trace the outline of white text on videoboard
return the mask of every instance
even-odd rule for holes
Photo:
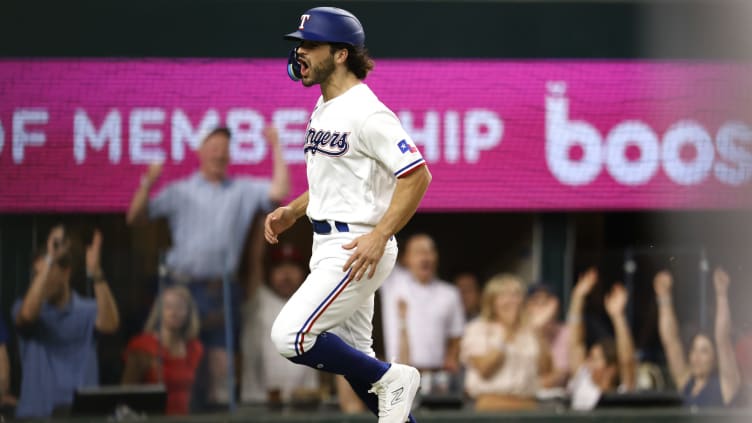
[[[83,163],[92,151],[106,152],[110,163],[115,164],[122,162],[124,153],[131,164],[142,164],[163,161],[182,162],[186,155],[186,150],[192,151],[197,148],[202,134],[222,124],[232,129],[231,157],[234,164],[254,164],[263,161],[269,152],[262,135],[266,118],[257,110],[241,108],[228,109],[223,123],[220,113],[214,109],[207,110],[200,119],[191,120],[182,109],[134,108],[127,113],[115,108],[108,110],[101,119],[93,119],[84,108],[74,110],[72,140],[75,163]],[[400,118],[429,163],[443,159],[447,163],[476,163],[483,152],[497,147],[503,138],[503,122],[495,112],[484,109],[472,109],[464,112],[448,111],[441,113],[429,110],[421,114],[405,111],[398,112]],[[20,108],[13,111],[10,140],[14,164],[22,164],[28,151],[44,146],[48,142],[45,127],[49,122],[50,114],[46,108]],[[289,163],[301,163],[305,160],[301,144],[310,112],[303,109],[278,109],[271,115],[271,122],[278,130],[285,158]],[[6,134],[0,120],[0,154],[2,154]]]
[[[646,122],[635,120],[622,121],[603,134],[585,117],[570,118],[566,82],[549,81],[545,101],[545,160],[551,174],[563,185],[584,186],[594,182],[605,170],[619,185],[636,186],[650,183],[661,168],[670,180],[679,185],[698,185],[712,178],[724,184],[738,186],[752,181],[752,129],[746,122],[724,121],[713,137],[700,122],[680,119],[666,130],[662,137]],[[214,109],[208,109],[198,118],[190,119],[183,109],[153,108],[114,109],[96,114],[96,120],[83,107],[72,111],[72,141],[72,156],[76,163],[84,163],[92,152],[106,153],[110,163],[144,164],[159,161],[183,162],[187,152],[197,149],[202,134],[223,123],[232,130],[231,156],[234,164],[254,164],[262,161],[270,154],[261,133],[267,121],[260,111],[246,108],[228,109],[223,115]],[[449,164],[473,164],[478,162],[484,153],[501,146],[505,130],[501,112],[478,108],[464,111],[399,111],[398,116],[428,162],[441,162]],[[10,122],[0,119],[0,155],[11,153],[14,164],[23,164],[26,155],[49,142],[45,130],[51,118],[47,108],[15,108]],[[310,111],[300,108],[280,109],[271,114],[271,124],[278,128],[285,159],[294,164],[305,161],[301,145]],[[681,150],[689,145],[696,153],[689,159],[681,157]],[[639,150],[638,157],[629,157],[629,148]],[[571,150],[577,147],[582,157],[572,157]]]
[[[703,183],[712,175],[722,183],[735,186],[749,182],[752,177],[752,128],[743,122],[729,121],[722,124],[717,132],[714,145],[712,136],[700,123],[690,120],[679,120],[668,128],[660,141],[658,135],[647,123],[636,120],[623,121],[612,128],[604,138],[592,124],[582,120],[570,120],[566,82],[552,81],[547,84],[546,113],[546,158],[549,170],[562,184],[574,186],[586,185],[594,181],[601,173],[604,166],[613,179],[622,185],[635,186],[649,183],[661,167],[668,178],[678,185],[695,185]],[[688,160],[681,158],[681,149],[688,146],[695,150],[694,157]],[[638,147],[639,157],[631,160],[626,152],[629,147]],[[574,146],[581,150],[581,157],[570,157],[570,151]]]

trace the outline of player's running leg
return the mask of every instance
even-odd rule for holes
[[[372,323],[374,312],[374,293],[342,324],[330,331],[337,335],[347,343],[370,356],[375,356],[372,346],[373,341],[372,337],[373,327]],[[353,390],[370,411],[377,416],[379,415],[379,397],[370,392],[373,388],[371,384],[354,375],[345,378],[351,386]],[[411,414],[407,420],[411,423],[417,423]]]
[[[338,336],[328,331],[345,322],[375,291],[391,270],[396,259],[396,243],[391,241],[377,267],[373,278],[364,278],[359,281],[348,281],[349,272],[342,272],[341,268],[347,256],[341,246],[347,242],[348,237],[330,235],[326,237],[316,237],[314,241],[314,254],[311,273],[303,284],[282,309],[272,328],[272,339],[281,354],[296,363],[348,377],[355,376],[371,385],[370,390],[379,396],[379,422],[402,423],[407,420],[410,406],[420,383],[420,377],[416,369],[405,365],[385,363],[349,345]]]

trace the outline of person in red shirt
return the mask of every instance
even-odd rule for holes
[[[197,368],[203,354],[203,346],[197,337],[199,332],[199,319],[197,309],[189,292],[184,286],[172,286],[164,290],[152,308],[143,333],[131,339],[125,351],[125,368],[122,380],[122,384],[164,384],[167,392],[167,401],[166,414],[188,414],[191,394]]]

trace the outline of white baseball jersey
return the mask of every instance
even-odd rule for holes
[[[288,301],[273,324],[271,335],[277,350],[285,357],[300,356],[310,349],[323,331],[335,334],[352,347],[374,357],[371,334],[375,292],[394,267],[398,250],[394,237],[387,241],[384,254],[377,264],[373,278],[365,276],[359,281],[348,280],[351,269],[343,271],[343,266],[354,252],[342,248],[379,222],[390,204],[397,178],[425,164],[423,158],[392,112],[382,104],[367,86],[361,83],[327,102],[320,98],[313,112],[307,129],[305,146],[309,191],[308,215],[311,219],[337,221],[356,225],[343,232],[335,230],[328,234],[314,234],[310,266],[311,272],[300,288]]]
[[[385,213],[390,203],[397,178],[405,175],[426,163],[423,158],[393,112],[388,109],[365,84],[361,83],[329,101],[325,101],[320,97],[312,113],[306,133],[305,146],[309,192],[308,217],[317,220],[334,220],[353,224],[376,225]]]

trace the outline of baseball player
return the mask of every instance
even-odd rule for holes
[[[364,46],[365,35],[359,19],[347,11],[330,7],[316,7],[305,12],[297,23],[298,29],[284,38],[300,41],[288,61],[288,74],[307,87],[319,84],[322,94],[313,111],[307,128],[304,148],[309,190],[288,204],[270,213],[265,220],[265,238],[272,244],[278,243],[278,236],[305,214],[312,222],[314,234],[310,273],[303,284],[284,306],[273,324],[271,336],[278,351],[293,362],[344,376],[371,411],[378,415],[380,423],[402,423],[415,420],[408,414],[421,379],[415,368],[395,363],[386,363],[375,359],[371,339],[374,293],[393,268],[397,255],[397,245],[393,235],[409,221],[416,210],[431,180],[425,161],[396,117],[362,81],[374,66]]]

